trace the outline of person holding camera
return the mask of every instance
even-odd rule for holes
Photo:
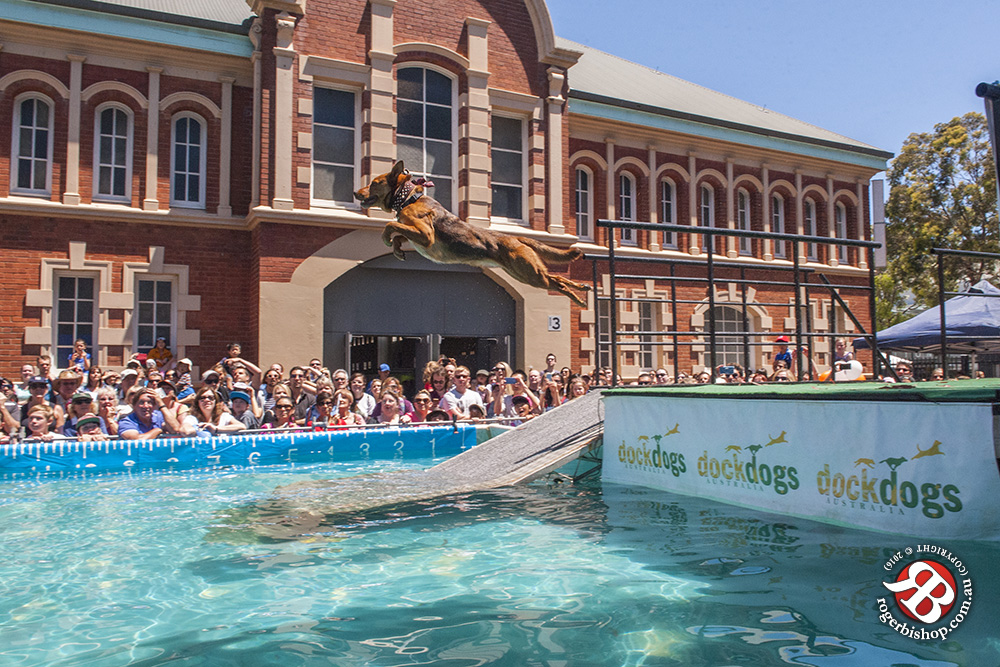
[[[525,381],[526,377],[522,371],[515,371],[511,377],[504,378],[506,392],[502,390],[495,392],[493,410],[495,416],[514,417],[520,416],[513,403],[514,396],[524,396],[529,400],[532,412],[539,415],[542,410],[541,404],[538,398],[529,388]]]

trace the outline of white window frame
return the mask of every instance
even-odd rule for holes
[[[118,103],[110,102],[98,106],[94,115],[93,164],[93,200],[130,203],[132,191],[134,122],[134,113],[128,106]],[[124,113],[126,117],[126,162],[124,166],[125,170],[125,193],[121,195],[108,194],[100,192],[101,144],[101,115],[110,108]],[[112,164],[112,169],[120,167]]]
[[[521,184],[497,183],[507,187],[521,187],[521,206],[520,217],[516,218],[501,216],[491,215],[491,219],[503,222],[508,222],[527,226],[529,221],[527,213],[528,207],[528,194],[529,190],[527,180],[529,168],[528,162],[529,152],[526,148],[528,144],[528,128],[530,124],[530,118],[514,114],[493,111],[491,116],[519,121],[521,133],[520,141],[521,173]],[[513,153],[508,149],[496,149],[492,143],[492,125],[491,127],[491,170],[490,174],[491,180],[491,199],[493,182],[492,151],[497,150],[502,152]]]
[[[59,297],[61,279],[65,277],[72,278],[85,278],[92,279],[94,288],[92,316],[91,324],[92,328],[91,341],[88,345],[88,351],[92,356],[93,364],[97,364],[99,345],[99,316],[100,312],[99,303],[100,290],[102,281],[99,273],[91,271],[57,270],[53,274],[51,327],[52,339],[51,355],[53,368],[65,368],[69,358],[62,358],[59,348],[59,302],[63,299]],[[76,317],[76,304],[79,300],[74,290],[73,302],[74,306],[74,318]],[[79,337],[75,331],[78,321],[74,319],[74,340]]]
[[[618,220],[623,221],[637,221],[636,206],[637,202],[636,189],[637,185],[635,177],[630,172],[622,170],[619,175],[619,193]],[[621,229],[621,246],[637,246],[637,235],[633,229]],[[626,206],[629,210],[626,215]],[[626,194],[626,183],[628,191]]]
[[[170,154],[170,176],[169,180],[170,194],[170,207],[202,209],[206,208],[207,174],[207,160],[208,124],[205,118],[195,112],[185,111],[172,116],[170,122],[171,131]],[[178,121],[185,118],[194,120],[201,125],[199,197],[198,201],[178,200],[174,199],[174,180],[176,173],[176,147],[177,143],[176,128]],[[191,173],[185,170],[185,174]]]
[[[717,337],[717,362],[722,365],[744,365],[743,346],[742,338],[745,331],[741,308],[730,304],[716,304],[715,320]],[[753,348],[754,337],[750,337],[750,343]],[[706,312],[706,322],[708,321]]]
[[[743,231],[751,231],[751,201],[749,193],[746,189],[740,188],[737,192],[737,205],[736,228]],[[752,239],[748,237],[739,237],[738,242],[738,251],[740,255],[747,256],[752,256]]]
[[[803,228],[803,235],[808,236],[813,236],[817,235],[817,224],[816,213],[817,209],[814,201],[810,199],[806,199],[804,203]],[[809,260],[814,261],[818,261],[818,252],[817,243],[811,242],[806,242],[806,255]]]
[[[785,233],[785,200],[780,194],[771,194],[771,233]],[[787,242],[782,240],[774,240],[774,258],[786,258],[787,254]]]
[[[594,174],[587,166],[576,166],[575,177],[576,234],[580,240],[593,241],[594,237],[594,218]],[[580,176],[582,172],[588,180],[588,187],[582,190],[580,186]],[[581,200],[586,204],[586,212],[581,214],[580,207]],[[585,233],[581,233],[581,226],[585,226]]]
[[[654,369],[657,365],[655,354],[654,338],[653,334],[639,334],[639,348],[637,355],[638,366],[642,369]],[[638,331],[653,331],[655,326],[655,303],[648,301],[638,301],[637,305]]]
[[[699,189],[699,222],[701,227],[711,228],[715,228],[715,193],[714,188],[706,183],[702,183]],[[712,247],[709,247],[708,237],[702,234],[700,243],[705,251],[714,253],[714,235],[713,238]]]
[[[843,203],[837,202],[834,207],[835,221],[835,236],[840,239],[847,239],[847,213],[846,208]],[[848,247],[845,245],[838,245],[838,260],[840,264],[848,264]]]
[[[659,219],[661,223],[668,224],[676,224],[677,216],[677,190],[676,185],[672,179],[665,178],[660,181],[660,214]],[[663,232],[662,244],[663,248],[678,249],[678,237],[677,232]]]
[[[597,347],[596,358],[596,367],[611,367],[611,342],[613,334],[611,330],[611,301],[597,299],[595,304],[597,327],[598,329],[595,342]]]
[[[352,192],[357,190],[360,184],[362,142],[361,137],[361,122],[362,114],[361,95],[357,89],[346,86],[341,86],[325,83],[314,83],[313,89],[320,88],[353,94],[354,100],[354,125],[352,129],[354,134],[354,161],[352,165],[353,175]],[[351,201],[344,201],[318,198],[315,193],[315,167],[316,163],[338,166],[348,166],[347,163],[338,163],[317,161],[315,155],[315,95],[313,99],[314,104],[312,120],[312,136],[314,140],[310,154],[310,205],[322,208],[332,208],[360,210],[360,205],[352,197]]]
[[[29,92],[15,97],[12,124],[12,135],[10,169],[11,194],[37,196],[50,196],[52,189],[54,130],[55,105],[51,98],[38,92]],[[49,108],[47,133],[48,139],[46,161],[46,176],[44,189],[18,187],[18,180],[20,156],[21,105],[29,99],[37,100],[47,104]],[[37,158],[32,157],[32,162]]]
[[[458,163],[459,158],[458,147],[460,138],[459,133],[458,116],[459,108],[458,79],[452,72],[427,62],[414,61],[400,64],[396,67],[397,75],[399,70],[406,69],[418,69],[431,70],[448,78],[452,81],[451,90],[451,172],[448,176],[451,181],[451,189],[450,196],[452,207],[457,209],[459,203],[458,194],[458,178],[459,174]],[[415,175],[425,176],[432,181],[434,175],[415,170],[407,166],[408,170]],[[423,140],[425,157],[427,137],[425,124]],[[435,193],[435,187],[428,191],[432,197]],[[397,129],[397,136],[411,137],[411,135],[400,135]],[[426,106],[428,102],[424,100],[420,103]],[[429,103],[435,106],[441,106],[435,103]],[[430,141],[441,141],[436,138]],[[415,101],[402,98],[406,101]]]
[[[133,351],[139,353],[145,352],[149,349],[139,344],[140,308],[140,294],[139,285],[140,281],[171,282],[171,313],[170,334],[168,344],[169,349],[176,351],[178,347],[177,339],[178,323],[178,297],[179,287],[177,274],[165,274],[137,273],[134,277],[134,299],[132,315],[131,336]],[[155,346],[156,337],[154,329],[153,344]],[[154,287],[154,304],[155,302],[155,284]]]

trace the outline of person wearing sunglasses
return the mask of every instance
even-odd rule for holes
[[[485,412],[485,407],[482,402],[482,398],[478,391],[470,389],[471,373],[469,368],[465,366],[457,366],[453,377],[454,385],[441,399],[438,407],[457,419],[469,419],[469,406],[478,405]]]
[[[273,421],[269,424],[274,428],[282,429],[295,428],[297,427],[294,417],[294,405],[289,397],[285,396],[277,399],[273,408],[268,414],[273,414]]]
[[[246,429],[245,425],[226,411],[215,390],[211,385],[205,385],[196,392],[194,405],[184,422],[190,423],[192,419],[199,437],[208,437],[225,433],[237,432]]]

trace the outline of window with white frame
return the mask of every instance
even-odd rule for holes
[[[750,231],[751,227],[750,216],[750,196],[746,190],[740,189],[737,193],[737,229],[744,231]],[[738,239],[739,255],[752,255],[752,239],[748,237],[741,237]]]
[[[660,222],[666,224],[676,224],[676,189],[674,184],[671,180],[665,179],[661,181],[660,200]],[[677,242],[677,232],[663,232],[663,247],[675,249],[678,247]]]
[[[94,150],[94,198],[104,200],[129,201],[132,163],[132,114],[124,108],[117,105],[106,105],[98,109],[95,115]]]
[[[13,161],[15,166],[12,170],[12,192],[19,194],[35,194],[46,195],[51,193],[51,183],[53,144],[53,107],[51,101],[39,95],[31,94],[17,99],[14,106],[15,111],[13,126],[12,149]]]
[[[492,216],[514,220],[525,220],[524,209],[524,188],[525,156],[523,148],[524,140],[524,122],[520,119],[493,115],[491,133],[491,174],[492,196]]]
[[[846,222],[847,218],[846,208],[841,202],[835,203],[835,236],[839,239],[847,239],[847,226]],[[848,247],[841,244],[838,248],[838,259],[840,264],[848,264]]]
[[[699,222],[702,227],[711,228],[715,227],[714,212],[714,189],[707,184],[703,184],[700,188],[700,209]],[[714,247],[709,247],[708,237],[702,234],[700,242],[701,246],[708,252],[714,253]],[[714,246],[714,240],[711,245]]]
[[[717,305],[714,309],[714,317],[717,336],[716,341],[717,364],[724,365],[744,364],[743,343],[743,337],[737,334],[743,334],[747,329],[740,309],[731,306]]]
[[[453,99],[454,81],[443,74],[431,69],[422,67],[402,67],[397,70],[397,156],[412,174],[429,178],[435,183],[431,193],[446,209],[451,210],[453,205],[454,161],[455,144],[453,136],[455,129],[454,103]]]
[[[171,206],[193,208],[204,208],[206,188],[206,125],[201,117],[185,111],[172,119],[171,188]]]
[[[620,175],[619,184],[619,208],[618,219],[621,221],[636,221],[636,186],[635,179],[631,173],[622,171]],[[624,245],[636,245],[637,242],[635,230],[629,229],[621,229],[621,243]]]
[[[611,367],[611,302],[608,300],[599,300],[597,302],[597,321],[599,332],[597,343],[598,351],[598,367]]]
[[[778,195],[773,195],[771,202],[771,231],[774,233],[785,233],[785,219],[784,200]],[[786,258],[786,242],[782,240],[776,240],[774,243],[774,256],[780,258]]]
[[[358,153],[357,149],[358,137],[356,125],[357,113],[357,95],[351,92],[315,86],[313,92],[312,199],[323,202],[335,202],[341,204],[353,203],[353,196]]]
[[[136,297],[135,324],[136,328],[134,340],[138,351],[146,351],[154,346],[157,338],[162,337],[166,339],[168,348],[173,345],[174,318],[174,285],[172,279],[150,278],[137,279]]]
[[[53,344],[54,367],[68,367],[75,340],[82,339],[86,344],[88,350],[92,353],[97,342],[95,336],[97,329],[96,287],[97,281],[94,275],[78,274],[57,274],[55,281],[55,300],[53,312],[53,330],[55,337]]]
[[[806,200],[804,207],[803,232],[804,236],[815,236],[817,232],[816,207],[814,200]],[[807,259],[814,261],[818,260],[818,254],[817,243],[807,241],[806,246]]]
[[[576,232],[578,237],[583,240],[593,240],[592,219],[593,204],[592,175],[586,168],[576,168]]]
[[[655,357],[655,346],[653,345],[654,337],[652,334],[640,334],[639,337],[638,365],[643,369],[652,369],[656,366]],[[653,331],[654,327],[654,303],[650,302],[638,302],[638,312],[639,318],[638,331]]]

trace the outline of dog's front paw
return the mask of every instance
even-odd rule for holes
[[[396,258],[402,261],[405,261],[406,257],[404,251],[401,251],[403,250],[396,248],[398,249],[394,249],[393,254]]]

